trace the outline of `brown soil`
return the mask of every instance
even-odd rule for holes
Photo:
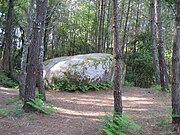
[[[56,111],[50,115],[46,115],[38,113],[28,113],[24,114],[20,118],[12,117],[6,117],[0,118],[0,135],[98,135],[102,134],[102,122],[99,117],[105,115],[105,112],[113,112],[113,90],[106,90],[104,91],[94,91],[86,93],[74,92],[76,93],[60,92],[47,92],[47,97],[48,101],[57,107]],[[165,125],[171,122],[170,117],[170,112],[171,105],[170,98],[170,94],[156,91],[158,90],[126,87],[123,90],[123,97],[124,113],[127,114],[128,118],[132,120],[142,126],[140,131],[138,131],[137,135],[157,135],[176,134],[180,133],[176,127]],[[7,98],[11,97],[18,94],[18,91],[14,89],[7,89],[0,87],[0,108],[12,108],[13,103],[6,104]]]

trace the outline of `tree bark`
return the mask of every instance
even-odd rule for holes
[[[122,108],[123,110],[122,103],[122,94],[121,90],[122,84],[121,85],[122,73],[121,56],[120,39],[120,35],[118,21],[118,0],[112,0],[112,5],[113,13],[112,11],[113,23],[113,29],[114,45],[114,52],[113,50],[114,62],[115,66],[114,67],[114,110],[117,114],[121,115],[122,113]]]
[[[47,10],[47,0],[40,0],[42,1],[37,0],[37,22],[39,25],[38,37],[36,37],[38,41],[39,50],[39,54],[38,58],[39,56],[38,72],[38,90],[40,95],[41,93],[44,99],[45,102],[46,100],[45,90],[44,86],[43,71],[43,67],[44,51],[44,44],[43,42],[44,36],[45,22]]]
[[[34,23],[33,32],[33,36],[30,48],[27,70],[26,88],[25,92],[25,96],[23,109],[27,112],[35,110],[26,102],[28,102],[35,98],[36,80],[37,74],[38,76],[38,80],[41,76],[43,71],[41,71],[42,69],[42,64],[40,59],[43,59],[41,54],[39,53],[44,51],[42,48],[43,43],[42,43],[44,31],[44,24],[46,13],[47,4],[47,0],[36,0],[36,11],[37,15],[36,16],[36,20]],[[39,91],[42,89],[40,88],[42,84],[39,84]],[[40,80],[39,82],[41,83]],[[43,94],[42,92],[41,94]]]
[[[99,53],[102,52],[102,30],[103,16],[103,6],[104,0],[100,0],[99,14],[98,23],[98,39],[97,40],[98,44],[97,42],[98,47],[98,51]]]
[[[159,68],[158,59],[158,53],[156,39],[156,30],[155,26],[156,28],[155,21],[155,5],[154,0],[151,0],[150,3],[150,15],[151,31],[152,47],[152,54],[153,68],[155,76],[156,82],[156,84],[160,84]]]
[[[162,26],[161,13],[161,0],[156,0],[156,19],[157,23],[156,21],[157,27],[157,39],[158,45],[159,63],[160,73],[160,77],[161,87],[163,91],[168,89],[168,78],[166,69],[166,65],[164,51],[164,45],[162,32],[163,32]]]
[[[176,30],[174,39],[173,44],[173,48],[172,65],[172,122],[176,124],[180,124],[180,95],[179,84],[180,86],[179,77],[180,72],[179,69],[179,61],[180,57],[179,55],[180,51],[179,53],[180,45],[180,2],[177,2],[176,7],[177,12],[176,17]]]
[[[8,5],[8,11],[6,21],[6,26],[4,39],[3,43],[4,49],[3,48],[2,63],[2,70],[9,74],[11,77],[13,67],[11,66],[13,66],[12,63],[12,49],[13,47],[12,42],[12,38],[13,22],[13,18],[14,4],[15,0],[9,0]]]
[[[128,5],[128,10],[127,11],[125,24],[124,28],[124,32],[122,42],[122,47],[121,51],[122,49],[122,55],[124,60],[125,55],[124,57],[124,51],[126,42],[126,38],[127,28],[129,17],[130,6],[131,4],[131,0],[129,0]]]
[[[34,0],[30,0],[30,4],[28,16],[27,23],[28,21],[28,27],[26,33],[25,41],[22,47],[23,51],[22,54],[21,67],[19,77],[19,97],[23,97],[24,99],[25,92],[26,75],[27,74],[26,72],[27,64],[27,60],[28,48],[30,44],[32,31],[32,25],[33,21],[32,20],[34,12]]]

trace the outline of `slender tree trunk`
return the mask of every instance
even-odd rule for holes
[[[104,41],[105,43],[104,39],[105,33],[105,29],[104,28],[106,15],[106,10],[107,0],[104,0],[103,4],[103,8],[102,19],[102,40],[101,44],[102,48],[101,46],[102,50],[103,53],[105,50]]]
[[[36,22],[34,22],[33,32],[33,36],[32,41],[30,47],[29,57],[28,62],[27,71],[26,86],[25,95],[24,104],[23,108],[26,112],[33,111],[33,107],[26,103],[28,102],[35,98],[36,80],[36,76],[39,75],[37,76],[41,75],[42,71],[39,71],[42,69],[40,63],[40,58],[42,58],[42,55],[40,55],[40,51],[41,53],[43,49],[41,48],[43,43],[42,43],[44,31],[44,23],[46,14],[47,0],[36,0],[36,18]],[[38,78],[40,78],[39,76]],[[39,87],[41,87],[40,85]],[[38,68],[39,67],[41,68]]]
[[[25,37],[25,41],[22,47],[23,51],[22,54],[21,67],[19,77],[19,97],[23,97],[24,98],[25,91],[26,75],[27,60],[28,48],[30,44],[32,31],[32,19],[34,12],[34,0],[30,0],[30,4],[28,16],[27,23],[28,21],[28,26]]]
[[[155,74],[156,84],[160,84],[159,68],[158,59],[158,53],[156,41],[156,31],[155,26],[156,28],[155,21],[155,5],[154,0],[151,0],[150,3],[150,16],[151,30],[152,46],[152,53],[153,69]]]
[[[179,76],[180,72],[179,65],[180,55],[179,57],[180,50],[179,52],[180,46],[180,2],[178,1],[176,5],[177,14],[176,17],[176,30],[174,39],[173,44],[173,48],[172,65],[172,122],[176,124],[180,124],[180,92],[179,87],[180,83]]]
[[[114,49],[113,53],[114,57],[114,65],[115,63],[114,70],[114,110],[117,114],[121,115],[122,113],[122,96],[121,92],[122,88],[121,88],[122,86],[121,81],[122,77],[122,73],[121,56],[120,39],[120,34],[119,30],[120,31],[118,23],[118,0],[112,0],[112,8],[113,14],[112,12],[113,20],[113,29],[114,45]]]
[[[98,44],[97,42],[98,47],[98,51],[99,53],[102,52],[102,29],[103,15],[103,6],[104,0],[100,0],[99,14],[98,23],[98,41],[97,39]]]
[[[110,12],[111,7],[110,9],[111,4],[111,0],[108,0],[108,7],[107,16],[107,20],[106,20],[107,22],[106,26],[106,30],[104,38],[104,45],[103,45],[105,49],[106,54],[107,53],[109,48],[110,43],[109,38],[109,32],[110,22],[111,12],[110,14],[111,10]]]
[[[158,47],[159,61],[160,75],[160,79],[162,90],[164,90],[168,89],[168,78],[166,70],[166,65],[164,52],[164,48],[163,37],[162,33],[163,31],[162,27],[161,12],[161,0],[156,0],[156,15],[157,15],[156,17],[157,21],[156,19],[157,23],[156,21],[157,27],[157,37]]]
[[[128,10],[127,11],[125,24],[124,28],[124,32],[122,42],[122,54],[124,60],[124,56],[123,55],[124,55],[124,51],[126,42],[126,38],[127,28],[129,18],[129,14],[131,2],[131,0],[129,0],[128,5]]]
[[[122,0],[121,5],[121,9],[120,13],[121,11],[120,18],[120,23],[119,21],[120,25],[119,27],[120,27],[121,30],[123,19],[124,13],[125,1],[126,0]]]
[[[13,65],[12,64],[12,49],[13,47],[12,42],[12,38],[13,22],[13,18],[14,4],[15,0],[9,0],[8,5],[8,11],[7,15],[6,22],[5,34],[3,42],[4,45],[2,46],[4,46],[2,58],[2,70],[6,72],[11,76],[12,74]]]
[[[39,49],[39,58],[38,73],[38,80],[39,84],[38,85],[39,89],[38,87],[39,94],[42,94],[44,98],[45,102],[46,100],[45,90],[44,86],[43,71],[43,67],[44,51],[44,41],[43,43],[44,36],[45,22],[47,10],[47,0],[40,0],[42,1],[37,0],[37,5],[39,5],[39,7],[37,7],[38,22],[39,26],[38,37],[37,37]]]

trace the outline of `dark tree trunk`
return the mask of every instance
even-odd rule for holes
[[[99,14],[98,23],[98,41],[97,39],[98,51],[99,53],[102,52],[102,31],[103,17],[103,6],[104,0],[100,0]]]
[[[117,114],[121,115],[122,113],[122,99],[121,84],[122,86],[121,82],[122,74],[121,55],[120,40],[120,36],[118,18],[118,0],[112,0],[112,7],[113,11],[112,15],[113,19],[113,29],[114,45],[114,52],[113,50],[114,62],[115,66],[114,67],[114,110]]]
[[[158,53],[156,39],[156,31],[155,26],[156,28],[155,21],[155,5],[154,0],[151,0],[150,3],[150,16],[151,26],[151,30],[152,46],[152,54],[153,68],[155,76],[156,82],[156,84],[160,84],[159,68],[158,59]]]
[[[12,49],[13,47],[12,42],[12,38],[13,22],[13,17],[14,5],[14,1],[16,0],[9,0],[8,5],[8,11],[7,15],[6,22],[5,34],[3,44],[4,47],[2,59],[2,70],[6,72],[11,76],[13,67],[11,66],[13,66],[12,63]]]
[[[179,68],[179,59],[180,59],[179,55],[180,51],[179,53],[180,45],[180,2],[177,2],[176,7],[177,12],[176,19],[176,30],[174,39],[173,44],[173,48],[172,65],[172,122],[176,124],[180,124],[180,92],[179,87],[180,83],[179,76],[180,73]]]
[[[109,39],[110,41],[109,37],[110,33],[109,31],[110,25],[111,21],[110,23],[111,13],[111,9],[110,11],[111,7],[111,0],[108,0],[108,7],[107,11],[108,9],[107,14],[107,21],[106,19],[107,23],[106,26],[106,30],[104,38],[104,46],[103,44],[106,53],[107,53],[109,48],[110,43]]]
[[[164,46],[162,33],[163,31],[162,27],[161,12],[161,0],[156,0],[156,12],[157,18],[156,16],[157,22],[156,21],[157,27],[157,36],[158,48],[159,60],[160,76],[161,87],[163,91],[168,89],[168,78],[166,69],[166,65],[164,51]]]
[[[46,14],[46,12],[47,0],[42,0],[44,1],[38,0],[36,2],[37,6],[36,7],[36,14],[37,12],[36,18],[36,22],[34,22],[33,32],[33,36],[32,41],[30,47],[29,57],[28,61],[27,72],[26,86],[25,95],[24,104],[23,108],[26,112],[33,111],[33,108],[28,104],[26,103],[30,101],[30,100],[35,98],[36,80],[37,74],[38,76],[42,74],[42,66],[41,68],[39,57],[40,59],[40,52],[44,52],[41,49],[43,43],[42,43],[44,31],[44,22]],[[39,91],[41,90],[40,88]],[[45,93],[40,93],[43,94]],[[40,85],[39,87],[41,87]]]

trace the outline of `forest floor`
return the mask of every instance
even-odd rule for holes
[[[72,93],[64,92],[59,92],[47,91],[47,98],[48,102],[54,105],[58,109],[50,115],[46,115],[39,113],[25,113],[20,117],[8,116],[10,117],[0,117],[0,135],[102,135],[102,122],[100,116],[105,116],[105,112],[113,112],[113,90],[103,90],[99,91],[93,91],[85,93],[76,92]],[[131,87],[123,87],[123,108],[124,112],[128,117],[130,119],[141,126],[141,130],[136,133],[136,135],[176,135],[180,134],[177,126],[173,126],[169,124],[171,121],[170,117],[171,107],[170,94],[152,89],[146,89]],[[9,89],[0,87],[0,108],[4,108],[13,109],[13,103],[7,103],[13,96],[17,97],[18,91],[15,89]]]

